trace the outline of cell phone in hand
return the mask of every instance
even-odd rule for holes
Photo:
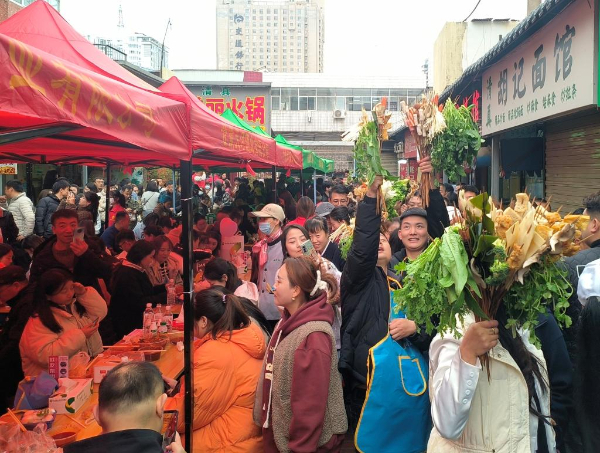
[[[178,420],[179,411],[175,410],[168,410],[163,412],[163,427],[162,431],[163,435],[163,451],[166,452],[166,448],[175,440],[176,432],[177,432]]]
[[[314,260],[318,260],[319,256],[314,247],[314,246],[310,240],[307,240],[301,244],[301,248],[304,256],[308,257]]]
[[[83,227],[78,227],[75,231],[73,237],[73,243],[76,239],[83,240],[84,240],[84,233],[85,231]]]

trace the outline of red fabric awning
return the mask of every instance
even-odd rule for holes
[[[151,91],[158,91],[158,90],[132,74],[98,49],[81,35],[51,6],[46,1],[38,0],[15,14],[8,19],[0,23],[0,33],[70,62],[80,67],[116,80]]]
[[[227,157],[230,163],[234,160],[250,162],[256,161],[272,165],[276,165],[276,149],[273,140],[247,131],[225,120],[211,110],[183,85],[177,77],[172,77],[158,88],[167,95],[174,95],[185,98],[186,103],[190,104],[191,134],[192,148],[203,152],[198,156],[202,159],[213,157],[220,158]]]
[[[35,150],[37,154],[77,156],[92,155],[96,159],[105,157],[122,162],[148,159],[174,166],[181,159],[189,159],[191,155],[189,136],[189,109],[185,104],[99,74],[20,42],[0,33],[0,128],[9,129],[57,125],[77,125],[83,128],[60,134],[54,138],[36,139],[0,146],[2,153],[13,152],[17,154]]]

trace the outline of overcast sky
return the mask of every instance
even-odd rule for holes
[[[421,68],[426,58],[432,59],[434,42],[446,21],[463,21],[476,5],[478,0],[326,0],[325,13],[325,72],[333,74],[355,73],[361,75],[402,75],[408,78],[423,77]],[[169,17],[173,26],[167,32],[166,44],[169,48],[169,69],[216,69],[216,0],[80,0],[61,0],[61,14],[80,34],[110,37],[117,31],[119,4],[122,4],[125,28],[132,32],[142,32],[162,42]],[[526,14],[527,0],[482,0],[471,18],[522,19]]]

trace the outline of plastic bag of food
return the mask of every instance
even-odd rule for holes
[[[87,369],[86,371],[87,366],[90,361],[90,357],[86,352],[80,352],[71,357],[69,361],[69,378],[74,379],[81,379],[86,377]]]
[[[32,431],[22,432],[18,426],[10,424],[0,423],[0,451],[10,453],[24,452],[33,453],[62,453],[62,448],[57,448],[55,442],[46,432],[46,424],[40,424]]]

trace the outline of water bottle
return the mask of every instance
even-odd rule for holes
[[[152,321],[150,329],[151,338],[155,338],[157,335],[157,323],[154,321]]]
[[[167,305],[165,315],[164,313],[163,319],[166,323],[167,328],[167,332],[170,333],[172,332],[173,314],[171,308],[171,306]]]
[[[163,313],[162,304],[157,304],[155,311],[154,317],[154,321],[156,321],[157,327],[159,327],[163,317]]]
[[[154,318],[154,313],[152,309],[152,304],[147,302],[146,308],[143,314],[143,337],[147,339],[151,337],[151,324]]]
[[[176,302],[176,293],[174,281],[173,279],[170,279],[169,282],[166,287],[167,291],[167,306],[171,306],[175,304]]]

